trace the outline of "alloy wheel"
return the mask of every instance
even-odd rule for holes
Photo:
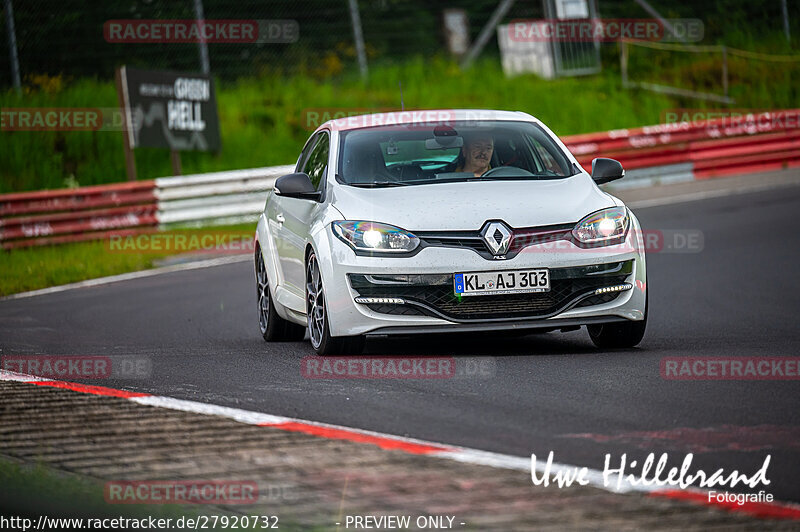
[[[312,345],[315,349],[319,347],[322,341],[325,328],[325,302],[323,286],[318,264],[315,256],[312,252],[308,262],[306,279],[307,307],[307,315],[309,334]]]
[[[267,330],[269,319],[270,304],[268,278],[261,250],[257,250],[256,257],[256,268],[257,300],[259,316],[259,324],[261,333],[264,334]]]

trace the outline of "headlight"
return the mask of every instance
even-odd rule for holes
[[[624,239],[627,233],[630,221],[626,207],[614,207],[592,213],[581,220],[572,231],[573,236],[580,242],[586,244],[607,244]]]
[[[363,221],[334,221],[331,227],[336,235],[357,251],[399,253],[411,252],[419,246],[420,240],[414,234],[394,226],[375,222]]]

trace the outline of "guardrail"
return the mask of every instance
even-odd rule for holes
[[[271,190],[277,177],[293,171],[293,165],[280,166],[163,178],[146,181],[48,191],[29,192],[0,195],[0,244],[6,249],[91,240],[106,238],[110,235],[130,234],[178,225],[183,226],[219,224],[254,221],[263,208],[267,192]]]
[[[103,238],[110,233],[127,229],[153,227],[157,225],[157,204],[153,181],[94,186],[61,190],[29,192],[0,195],[0,242],[5,249],[38,245],[65,243]]]
[[[211,223],[220,224],[254,220],[263,209],[266,198],[266,192],[272,189],[275,180],[279,177],[294,171],[294,165],[284,165],[271,167],[175,177],[160,178],[155,180],[155,195],[158,200],[158,220],[161,225],[203,225]]]
[[[637,185],[636,180],[644,177],[651,183],[699,179],[800,166],[800,110],[783,110],[753,114],[747,121],[744,117],[735,121],[721,119],[658,125],[639,128],[571,136],[562,139],[586,170],[591,169],[591,159],[599,156],[618,159],[626,169],[626,181],[614,186],[619,187]]]
[[[49,191],[29,192],[0,195],[0,244],[5,249],[105,238],[110,234],[129,234],[173,226],[197,226],[254,221],[263,208],[267,192],[272,189],[276,178],[293,170],[292,165],[163,178],[147,181]],[[626,179],[605,186],[614,189],[637,187],[800,166],[800,110],[786,110],[753,115],[753,121],[728,125],[722,120],[677,123],[563,137],[563,141],[586,169],[591,170],[591,160],[596,157],[608,157],[620,160],[626,169]]]

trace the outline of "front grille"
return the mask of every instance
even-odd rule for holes
[[[372,304],[368,304],[367,307],[375,312],[392,315],[401,315],[422,316],[429,315],[422,309],[416,306],[404,305],[373,304]]]
[[[575,268],[558,268],[550,270],[551,291],[539,293],[475,296],[458,296],[454,293],[452,276],[432,275],[418,275],[407,277],[408,282],[393,284],[376,284],[366,275],[350,275],[351,286],[363,297],[399,297],[406,301],[406,305],[368,305],[372,310],[388,314],[401,315],[418,314],[442,317],[458,320],[547,317],[562,311],[583,297],[593,293],[596,289],[626,282],[632,271],[633,260],[623,262]],[[576,306],[585,306],[604,303],[619,297],[619,293],[610,293],[596,296],[592,295]],[[399,275],[398,279],[407,278]],[[414,309],[410,314],[407,309]]]
[[[584,307],[598,305],[610,302],[616,299],[623,292],[611,292],[588,297],[582,300],[575,307]]]
[[[517,255],[521,250],[528,246],[560,240],[569,239],[574,223],[535,227],[511,229],[511,236],[509,246],[505,256],[510,259]],[[472,249],[486,259],[494,259],[493,254],[482,237],[479,231],[448,231],[446,232],[415,232],[416,236],[421,240],[424,246],[443,247],[458,247]],[[499,244],[503,241],[503,233],[497,230],[489,236]]]
[[[472,249],[481,254],[488,254],[490,253],[483,239],[478,236],[464,235],[455,234],[449,235],[438,234],[436,235],[424,235],[420,237],[426,245],[437,247],[462,247]]]

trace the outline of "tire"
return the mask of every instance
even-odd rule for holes
[[[595,346],[599,348],[629,348],[634,347],[640,343],[644,336],[647,324],[649,299],[649,291],[646,297],[644,319],[639,321],[629,321],[629,322],[592,325],[587,326],[590,337]]]
[[[306,265],[306,305],[309,335],[312,347],[320,355],[357,355],[361,353],[364,347],[365,340],[363,336],[355,336],[333,337],[330,333],[327,309],[323,284],[318,262],[314,251],[312,250],[309,255]]]
[[[269,281],[260,247],[256,246],[255,259],[256,291],[259,320],[259,327],[264,340],[269,342],[292,341],[302,341],[305,334],[305,327],[288,321],[278,315],[269,288]]]

